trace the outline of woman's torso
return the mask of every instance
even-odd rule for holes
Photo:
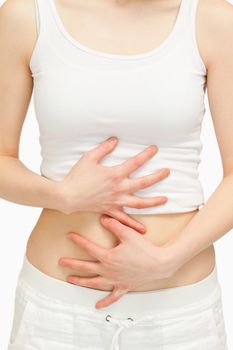
[[[82,276],[94,276],[94,274],[80,272],[72,270],[68,268],[61,267],[58,263],[59,258],[64,257],[69,257],[86,260],[96,260],[66,237],[66,232],[76,232],[81,234],[88,239],[106,248],[112,248],[118,244],[118,240],[114,234],[104,229],[99,222],[97,213],[82,212],[66,215],[54,210],[47,209],[43,209],[41,214],[28,240],[26,253],[28,258],[37,268],[50,276],[66,281],[67,275],[76,274]],[[175,286],[192,283],[199,280],[207,275],[213,268],[215,261],[214,248],[212,244],[210,247],[204,250],[179,269],[172,277],[154,281],[137,289],[141,291]],[[147,232],[143,236],[157,246],[161,246],[165,244],[179,233],[198,211],[178,214],[171,214],[131,215],[147,226]]]
[[[135,1],[134,5],[130,5],[125,2],[117,6],[102,2],[101,6],[96,2],[91,5],[91,11],[81,0],[74,3],[70,0],[61,6],[60,2],[56,1],[57,6],[63,15],[63,20],[72,35],[88,46],[104,52],[133,54],[145,52],[161,44],[171,31],[179,5],[180,1],[148,1],[148,3]],[[58,261],[61,257],[71,257],[79,259],[86,259],[95,260],[66,237],[68,231],[78,232],[104,247],[114,247],[117,243],[116,237],[102,227],[98,220],[99,214],[88,212],[77,212],[69,215],[50,209],[43,209],[39,218],[28,240],[26,253],[29,260],[41,271],[51,276],[65,281],[69,274],[74,274],[73,270],[59,266]],[[198,209],[187,212],[159,214],[129,214],[147,226],[147,233],[143,236],[155,244],[161,246],[177,235],[198,211]],[[149,284],[136,290],[147,290],[163,288],[193,283],[208,275],[213,268],[215,261],[214,247],[211,245],[183,266],[172,277],[161,280],[156,280]],[[111,19],[113,32],[108,34],[102,29],[105,40],[99,38],[93,34],[102,32],[98,22],[93,20],[101,17],[106,9]],[[203,58],[205,55],[205,41],[201,34],[201,19],[199,15],[198,20],[199,33],[198,37]],[[27,52],[32,52],[35,37],[31,36],[31,45]],[[86,274],[76,271],[80,276],[90,276],[93,274]],[[138,33],[143,33],[144,28],[144,35],[138,41]],[[153,35],[145,35],[149,27]],[[136,33],[135,23],[139,23]],[[131,35],[124,35],[125,30]],[[133,25],[134,30],[128,30]],[[28,53],[28,62],[31,57]],[[85,29],[90,27],[90,32]],[[85,20],[88,26],[84,26]],[[114,39],[111,44],[110,38]],[[80,26],[75,25],[80,22]],[[153,17],[151,14],[153,8]]]

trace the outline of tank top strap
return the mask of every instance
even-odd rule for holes
[[[34,0],[35,4],[35,8],[36,22],[37,33],[41,35],[43,33],[47,35],[50,33],[54,26],[54,24],[52,16],[51,5],[50,0]]]
[[[36,23],[37,34],[39,34],[40,28],[40,18],[39,9],[38,0],[34,0],[35,9]]]
[[[180,23],[180,30],[183,31],[187,30],[188,27],[192,29],[194,29],[195,25],[196,12],[199,0],[181,0],[180,5],[180,13],[178,14]]]
[[[187,2],[187,6],[189,9],[190,14],[193,19],[195,16],[196,11],[199,3],[199,0],[184,0]]]
[[[186,1],[187,15],[187,23],[188,21],[187,27],[190,41],[189,42],[189,47],[187,43],[187,49],[189,48],[190,51],[194,60],[196,60],[197,63],[205,75],[207,72],[207,70],[204,62],[199,50],[199,46],[197,41],[196,30],[196,24],[197,12],[200,0],[184,0],[182,1]]]
[[[193,31],[194,28],[195,30],[195,24],[197,8],[199,3],[199,0],[184,0],[182,1],[186,1],[186,5],[188,13],[189,21],[191,27]]]

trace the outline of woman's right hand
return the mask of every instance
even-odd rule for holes
[[[119,165],[111,166],[105,166],[98,163],[102,158],[114,150],[118,141],[117,137],[113,137],[102,142],[96,147],[84,153],[77,163],[71,169],[64,179],[58,183],[60,196],[63,200],[63,206],[62,211],[66,214],[70,214],[76,211],[90,211],[108,215],[113,217],[123,223],[142,233],[146,233],[146,227],[123,211],[123,206],[138,208],[144,208],[164,204],[169,199],[165,196],[159,196],[150,198],[146,197],[140,197],[132,194],[133,192],[150,186],[167,177],[171,171],[167,168],[164,168],[151,174],[142,177],[134,178],[129,178],[130,173],[136,170],[158,152],[157,146],[150,146],[136,155],[128,159]]]

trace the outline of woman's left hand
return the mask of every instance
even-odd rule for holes
[[[123,224],[117,220],[106,215],[100,215],[100,223],[108,230],[109,230],[119,238],[120,242],[118,245],[112,248],[104,248],[88,240],[78,233],[72,232],[68,232],[68,237],[76,244],[83,249],[90,255],[97,259],[97,261],[80,260],[73,258],[64,258],[59,259],[59,265],[87,273],[94,273],[96,276],[83,277],[75,275],[70,275],[66,278],[68,282],[82,286],[103,290],[110,290],[109,287],[112,287],[112,293],[97,302],[95,306],[97,308],[106,307],[118,300],[125,294],[146,283],[169,277],[174,273],[174,264],[171,263],[171,259],[168,253],[170,251],[163,247],[158,247],[148,240],[135,230]]]

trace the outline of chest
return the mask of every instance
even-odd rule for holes
[[[122,138],[137,140],[139,136],[144,143],[153,142],[156,137],[156,141],[172,140],[188,132],[201,122],[201,113],[203,109],[203,100],[204,94],[202,77],[194,76],[190,70],[186,69],[179,61],[174,70],[174,65],[167,66],[163,64],[152,67],[145,67],[134,70],[109,71],[78,69],[73,69],[63,66],[45,71],[36,77],[34,83],[34,99],[37,117],[41,131],[45,135],[57,137],[75,137],[81,138],[87,136],[110,134],[114,131],[116,135]]]

